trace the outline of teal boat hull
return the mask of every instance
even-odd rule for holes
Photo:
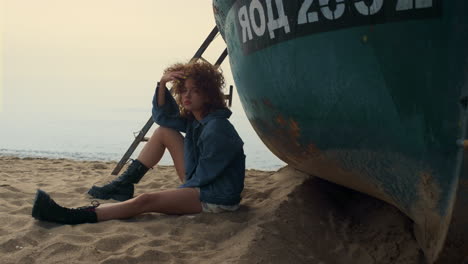
[[[455,142],[465,138],[466,112],[466,97],[468,88],[468,2],[463,0],[446,1],[428,0],[385,0],[361,1],[336,1],[334,5],[325,5],[330,1],[236,0],[213,0],[216,23],[228,47],[232,72],[241,101],[248,118],[260,138],[273,153],[288,164],[302,171],[371,195],[394,205],[414,220],[416,237],[430,264],[436,260],[444,243],[456,197],[464,150]]]

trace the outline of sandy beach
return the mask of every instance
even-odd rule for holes
[[[315,263],[319,264],[332,263],[402,263],[407,264],[424,263],[423,257],[412,234],[412,222],[393,207],[370,197],[304,174],[287,166],[275,172],[247,170],[245,188],[240,210],[233,213],[170,216],[153,213],[144,215],[128,220],[115,220],[93,224],[85,224],[73,226],[36,221],[31,216],[32,203],[37,187],[47,191],[60,204],[73,207],[89,205],[91,200],[85,193],[94,183],[105,183],[113,178],[110,173],[116,163],[34,158],[0,157],[0,245],[1,263]],[[179,183],[174,168],[170,166],[157,166],[148,173],[136,187],[136,194],[177,187]],[[464,246],[448,241],[449,253],[442,256],[440,263],[460,263],[464,260],[460,250]]]

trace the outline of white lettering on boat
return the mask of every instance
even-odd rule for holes
[[[336,6],[334,10],[333,11],[329,5],[330,0],[319,0],[320,5],[321,7],[320,9],[324,17],[330,20],[333,20],[338,19],[344,14],[345,10],[345,5],[344,0],[335,0],[336,2]]]
[[[283,28],[286,34],[290,32],[288,17],[286,16],[283,4],[283,0],[275,0],[275,10],[273,10],[272,0],[266,0],[267,17],[265,14],[265,9],[259,0],[252,0],[248,8],[247,5],[241,7],[238,12],[239,23],[242,29],[242,39],[243,43],[253,39],[252,32],[252,28],[257,37],[262,37],[266,31],[266,27],[268,27],[269,35],[271,39],[275,39],[275,30]],[[258,14],[259,22],[257,25],[256,15]],[[274,11],[279,15],[275,19]]]
[[[268,27],[271,39],[275,38],[274,30],[281,29],[279,28],[284,28],[284,33],[289,33],[290,31],[289,25],[288,18],[285,14],[285,12],[283,4],[283,0],[275,0],[277,12],[278,14],[278,18],[274,19],[272,3],[272,0],[266,0],[268,12]]]
[[[248,40],[252,40],[253,38],[252,34],[252,30],[250,26],[250,22],[247,11],[247,7],[245,6],[244,6],[240,8],[238,13],[239,21],[240,25],[242,29],[242,35],[243,43],[244,43]]]
[[[318,14],[318,13],[314,11],[312,12],[308,12],[308,11],[311,6],[313,2],[313,0],[305,0],[301,6],[298,16],[298,24],[302,24],[311,23],[319,21]]]
[[[285,40],[314,33],[330,31],[351,27],[372,24],[381,24],[406,20],[441,17],[442,0],[236,0],[234,6],[237,11],[239,35],[245,52],[248,53]]]
[[[355,2],[354,4],[357,10],[360,14],[368,16],[369,15],[373,15],[380,11],[382,9],[383,5],[383,0],[373,0],[371,4],[369,5],[367,4],[365,0],[360,0],[362,1]]]
[[[266,26],[266,22],[265,13],[263,7],[259,1],[260,0],[253,0],[250,5],[249,12],[251,20],[251,23],[253,30],[257,36],[262,36],[265,32]],[[257,11],[260,19],[260,25],[257,25],[255,17],[255,11]]]

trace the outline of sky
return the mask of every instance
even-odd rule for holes
[[[3,62],[4,58],[3,53],[3,45],[4,25],[5,21],[4,20],[5,17],[4,12],[5,11],[4,4],[4,0],[0,0],[0,115],[3,111],[3,79],[4,81],[3,74]]]
[[[98,116],[101,109],[125,108],[130,109],[150,108],[150,101],[163,69],[172,63],[189,60],[215,25],[211,0],[184,1],[150,0],[39,0],[0,0],[1,63],[0,76],[3,84],[0,89],[1,109],[0,117],[7,118],[17,114],[65,114],[73,116],[78,111],[89,111],[90,118]],[[226,46],[220,35],[206,53],[206,58],[213,63]],[[233,84],[228,59],[221,65],[228,84]],[[233,111],[243,111],[236,96]]]
[[[166,67],[177,62],[186,62],[192,57],[215,26],[211,0],[182,1],[148,0],[0,0],[0,151],[24,154],[49,152],[58,153],[66,152],[75,153],[122,153],[131,142],[133,133],[140,130],[151,115],[151,103],[156,85]],[[249,123],[234,88],[234,94],[231,120],[246,144],[245,149],[248,159],[247,166],[252,168],[273,169],[283,164],[267,150]],[[226,46],[220,34],[202,57],[214,63]],[[228,57],[221,66],[227,85],[234,85]]]

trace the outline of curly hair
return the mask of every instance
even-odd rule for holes
[[[182,71],[186,77],[192,79],[197,87],[208,100],[204,105],[202,114],[205,116],[209,113],[219,109],[226,108],[226,103],[225,103],[223,90],[225,85],[225,81],[222,72],[209,63],[201,61],[196,62],[182,63],[177,63],[170,66],[164,70],[164,74],[168,72],[177,71]],[[192,113],[183,107],[181,92],[185,86],[185,80],[181,80],[178,82],[174,82],[172,88],[172,94],[174,95],[180,111],[181,116],[189,118],[194,118]]]

